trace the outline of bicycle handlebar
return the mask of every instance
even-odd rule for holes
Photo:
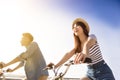
[[[43,70],[47,70],[54,69],[54,64],[52,63],[51,62],[48,66],[43,69]],[[75,64],[74,63],[74,62],[75,61],[71,60],[67,63],[63,65],[68,66]],[[93,61],[89,58],[86,58],[84,62],[85,63],[91,63]]]
[[[42,70],[51,70],[52,69],[55,75],[55,78],[52,80],[58,80],[58,79],[62,80],[63,77],[67,72],[71,65],[74,65],[74,61],[72,60],[71,60],[67,63],[63,65],[66,66],[67,66],[65,70],[63,70],[65,71],[58,74],[58,72],[62,65],[60,66],[56,69],[55,70],[54,65],[55,64],[51,63],[46,67]],[[85,63],[91,63],[93,61],[89,58],[86,58],[84,62]]]

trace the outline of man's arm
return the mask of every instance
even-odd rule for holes
[[[21,58],[19,57],[17,57],[15,58],[9,62],[3,65],[3,67],[6,67],[15,63],[21,61]]]
[[[12,72],[20,68],[24,65],[24,61],[23,61],[19,63],[16,67],[12,69],[8,68],[7,71],[8,72]]]

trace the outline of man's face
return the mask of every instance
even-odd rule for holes
[[[29,45],[30,41],[28,37],[23,36],[21,40],[21,44],[22,46],[26,46]]]

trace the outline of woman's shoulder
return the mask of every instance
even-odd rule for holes
[[[88,38],[88,40],[93,41],[97,41],[97,36],[96,38],[95,34],[90,34]]]
[[[90,39],[94,39],[97,40],[97,39],[95,35],[96,34],[90,34],[89,37]]]
[[[88,43],[90,46],[95,44],[97,41],[97,39],[95,35],[94,34],[90,34],[88,38]]]

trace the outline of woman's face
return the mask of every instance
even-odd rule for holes
[[[76,23],[73,27],[73,33],[77,36],[81,34],[82,32],[83,34],[83,30],[81,26],[77,26]]]

